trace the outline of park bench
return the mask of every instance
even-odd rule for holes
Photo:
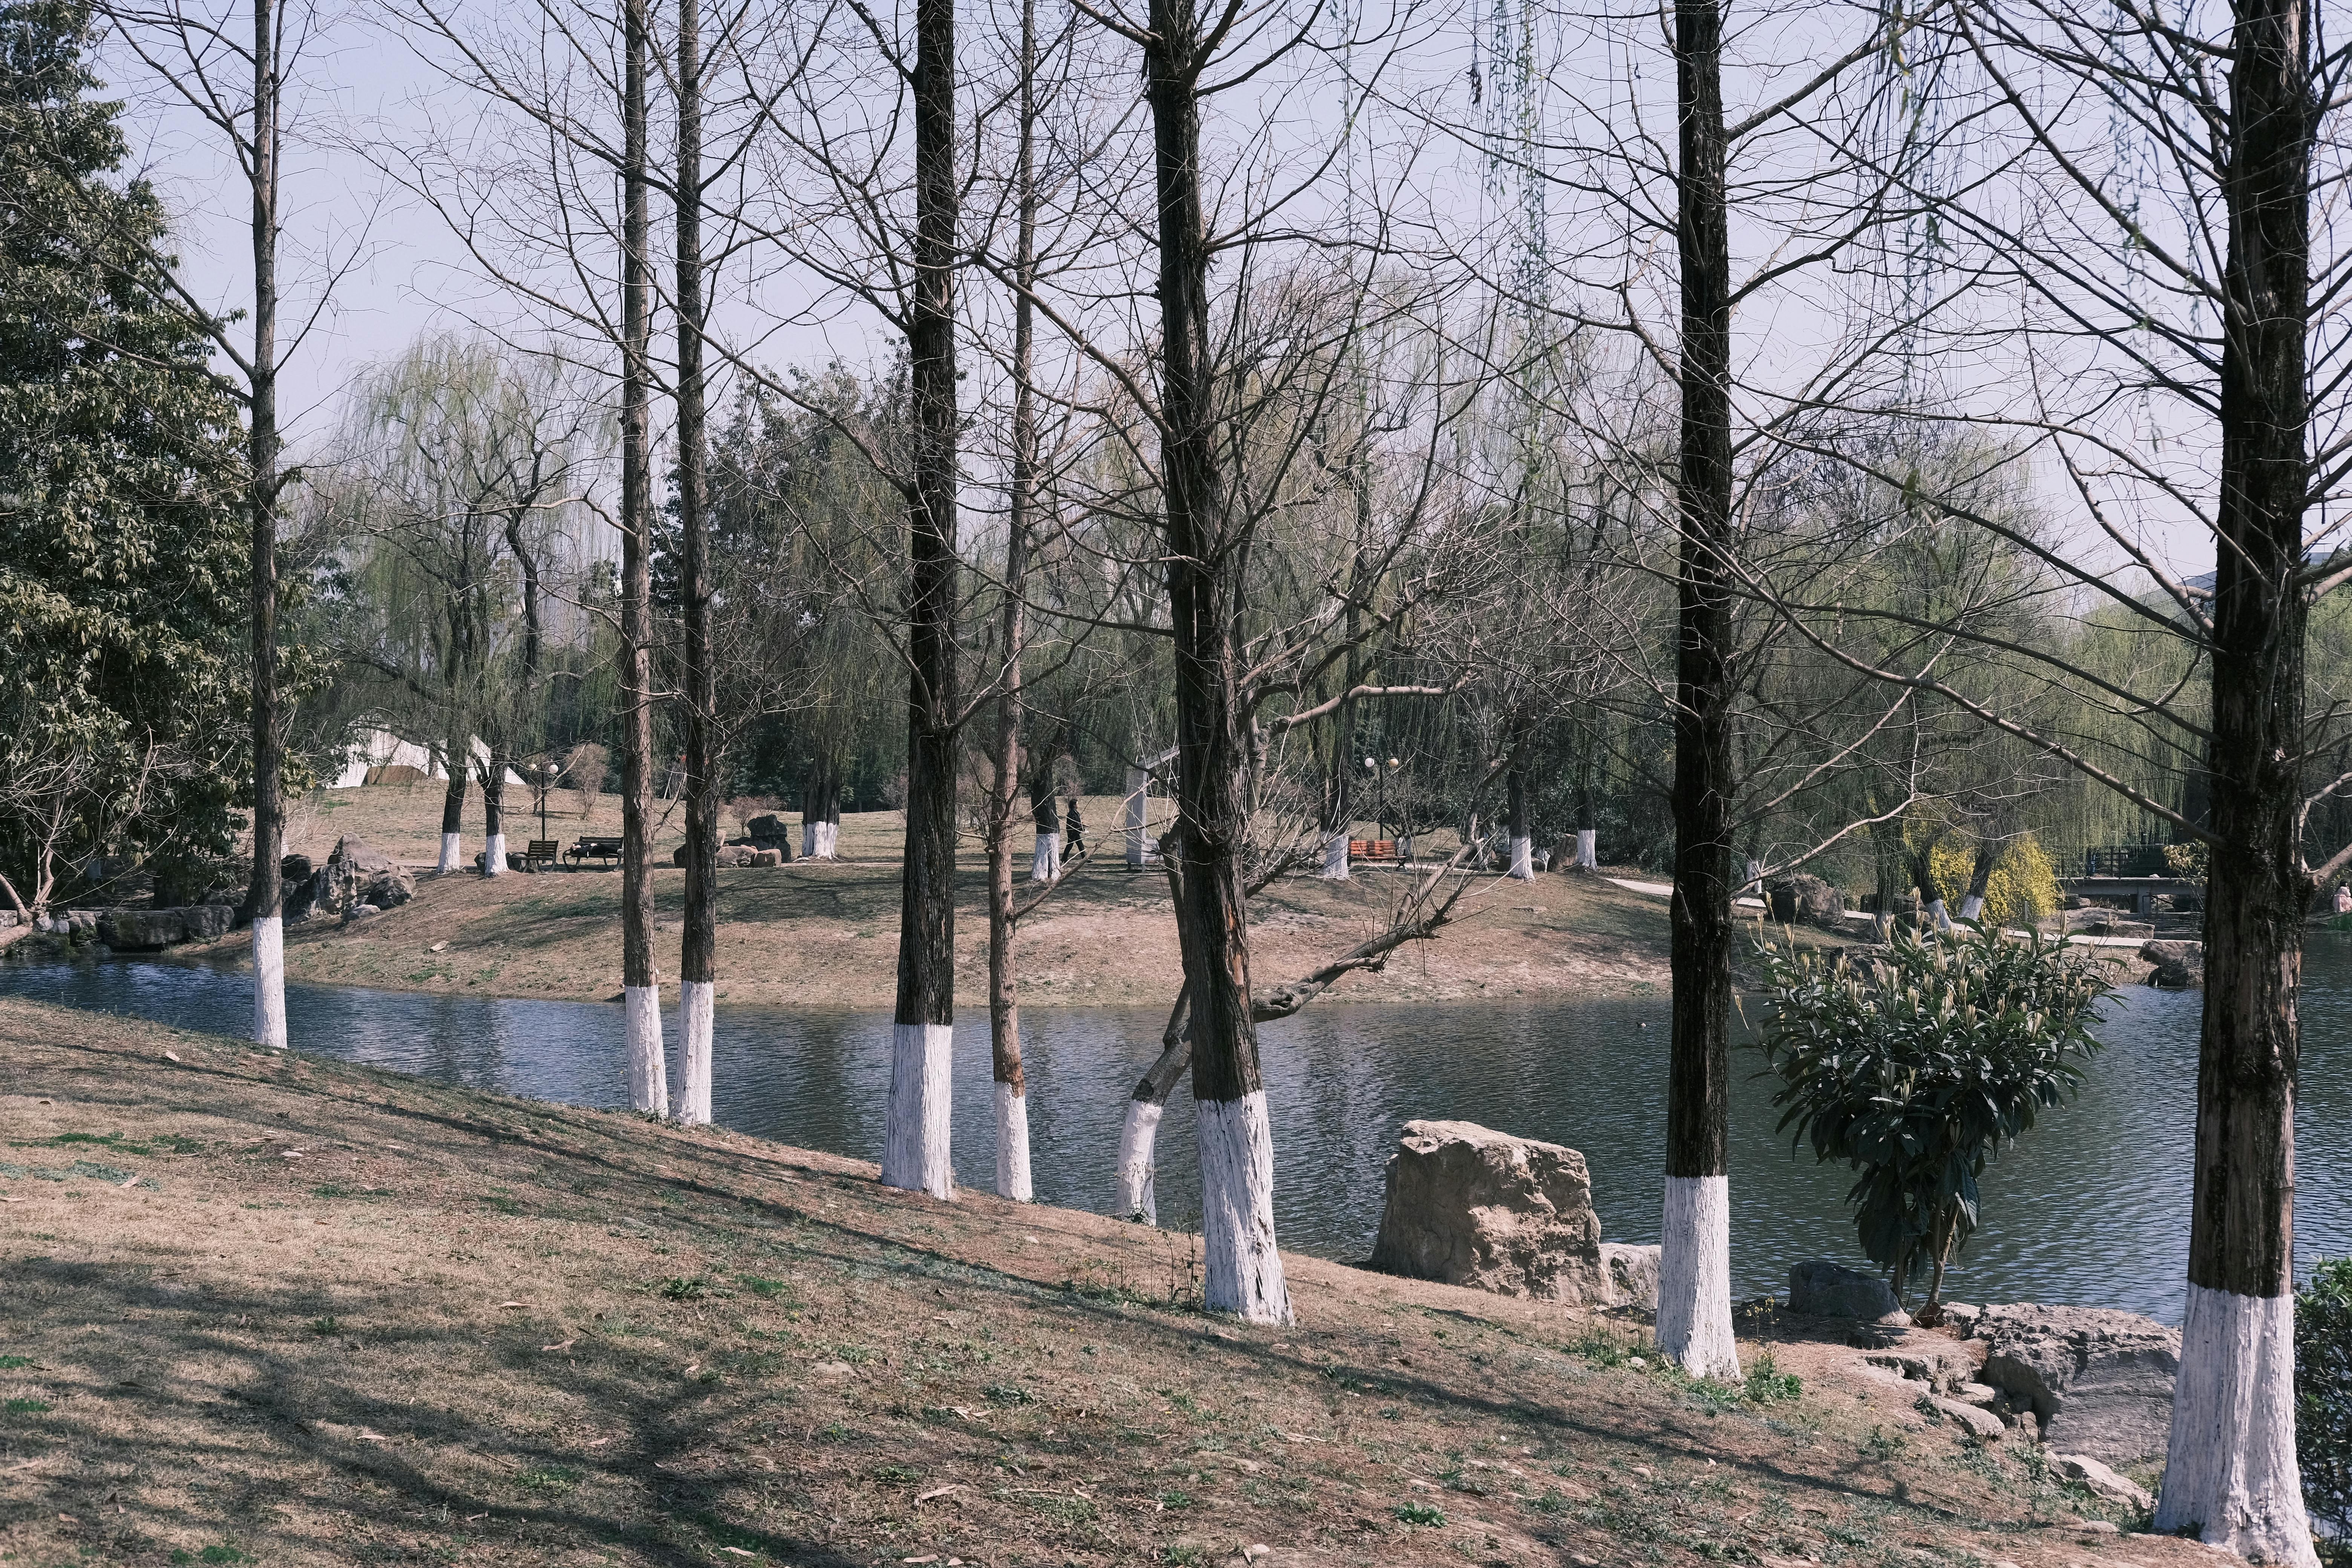
[[[530,867],[551,866],[559,859],[560,846],[558,841],[551,839],[528,840],[525,855],[526,864]]]
[[[622,839],[616,837],[593,837],[583,836],[566,853],[566,858],[576,867],[584,860],[593,858],[609,865],[619,862],[622,852]]]
[[[1352,860],[1363,862],[1395,861],[1400,858],[1394,840],[1374,840],[1350,839],[1349,844],[1349,856]]]

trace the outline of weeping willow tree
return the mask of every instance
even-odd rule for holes
[[[346,662],[377,678],[375,699],[390,727],[431,745],[446,767],[439,870],[459,870],[467,774],[478,777],[484,805],[485,874],[504,870],[504,788],[514,763],[539,752],[547,729],[547,681],[561,647],[579,645],[590,630],[575,611],[596,543],[588,492],[601,474],[608,443],[605,418],[572,395],[553,363],[522,357],[480,340],[436,335],[360,379],[346,411],[340,463],[318,502],[340,535],[353,610],[340,634]]]

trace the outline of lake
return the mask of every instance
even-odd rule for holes
[[[1367,1257],[1380,1219],[1383,1165],[1402,1122],[1418,1118],[1462,1119],[1575,1147],[1586,1153],[1607,1237],[1654,1242],[1659,1220],[1668,1010],[1664,997],[1394,1007],[1324,1003],[1262,1032],[1277,1163],[1276,1221],[1285,1246],[1348,1261]],[[2105,1003],[2102,1052],[2077,1102],[2055,1110],[1993,1166],[1983,1184],[1983,1225],[1947,1282],[1953,1300],[2121,1306],[2178,1323],[2183,1300],[2200,995],[2129,988]],[[619,1006],[289,985],[289,1032],[298,1049],[488,1089],[600,1108],[626,1103]],[[719,1121],[746,1133],[859,1157],[878,1158],[890,1049],[887,1016],[720,1005],[716,1018],[714,1104]],[[1158,1049],[1161,1010],[1039,1008],[1024,1014],[1036,1195],[1045,1203],[1104,1208],[1126,1097]],[[1792,1155],[1775,1126],[1757,1053],[1733,1056],[1733,1283],[1738,1295],[1784,1289],[1790,1262],[1820,1256],[1862,1264],[1843,1199],[1852,1173]],[[2319,1258],[2352,1253],[2352,1070],[2341,1047],[2352,1021],[2352,935],[2320,933],[2306,952],[2296,1247],[2299,1274]],[[250,1026],[249,980],[201,965],[119,961],[0,967],[0,992],[236,1037]],[[993,1166],[986,1016],[975,1004],[958,1026],[954,1149],[961,1181],[987,1187]],[[1163,1225],[1197,1224],[1198,1186],[1189,1095],[1181,1088],[1160,1131],[1158,1198]]]

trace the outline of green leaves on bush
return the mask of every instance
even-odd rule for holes
[[[1945,934],[1896,932],[1891,945],[1866,958],[1765,946],[1760,953],[1770,1008],[1761,1047],[1780,1085],[1772,1103],[1784,1110],[1779,1127],[1823,1162],[1842,1160],[1862,1173],[1849,1194],[1864,1253],[1888,1269],[1898,1289],[1931,1268],[1930,1309],[1939,1300],[1943,1270],[1979,1223],[1979,1178],[2000,1147],[2032,1127],[2038,1110],[2059,1104],[2078,1090],[2084,1061],[2097,1049],[2095,1004],[2108,984],[2093,963],[2062,941],[2013,937],[1972,923]]]
[[[2307,1509],[2315,1519],[2327,1523],[2339,1542],[2352,1535],[2352,1258],[2321,1261],[2309,1284],[2295,1299],[2296,1442]]]

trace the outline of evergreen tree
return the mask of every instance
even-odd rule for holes
[[[204,326],[168,292],[165,216],[144,183],[115,181],[126,153],[116,104],[91,100],[89,8],[75,0],[14,0],[0,5],[0,895],[23,908],[47,903],[61,868],[93,852],[144,853],[163,876],[158,896],[188,896],[185,879],[201,858],[228,849],[247,741],[241,730],[245,564],[236,406],[209,374]]]

